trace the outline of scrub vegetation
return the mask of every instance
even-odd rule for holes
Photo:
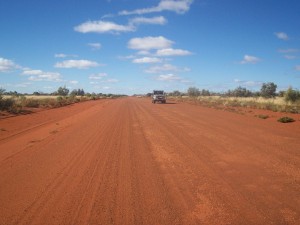
[[[10,113],[14,113],[16,114],[21,113],[28,112],[28,108],[55,108],[64,106],[76,103],[90,100],[94,100],[106,98],[115,98],[123,96],[123,95],[104,94],[100,93],[96,94],[97,93],[85,93],[83,89],[76,89],[70,92],[65,86],[63,87],[59,87],[58,90],[50,94],[46,94],[38,92],[34,92],[34,93],[30,95],[26,94],[22,94],[15,92],[5,92],[5,89],[0,88],[0,111],[6,111]]]
[[[188,101],[197,104],[199,104],[210,107],[246,107],[250,108],[263,109],[279,112],[300,113],[300,91],[289,87],[286,91],[282,91],[276,92],[277,85],[271,82],[262,84],[260,91],[254,92],[245,88],[240,86],[233,90],[229,90],[223,93],[210,92],[209,90],[200,90],[196,87],[192,87],[188,88],[187,92],[183,93],[178,91],[174,91],[169,94],[169,98],[172,98],[177,101]]]

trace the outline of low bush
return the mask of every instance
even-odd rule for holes
[[[284,98],[286,102],[288,102],[295,103],[295,102],[300,100],[300,92],[296,90],[293,90],[290,86],[286,92],[285,91]]]
[[[292,118],[288,117],[282,117],[278,119],[278,122],[284,123],[288,123],[296,121]]]
[[[23,106],[26,107],[34,108],[38,108],[40,105],[40,100],[36,99],[26,99]]]
[[[10,111],[13,107],[15,104],[15,100],[13,98],[9,98],[5,99],[3,98],[1,99],[0,100],[0,110],[5,110]]]

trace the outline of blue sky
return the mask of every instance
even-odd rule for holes
[[[64,85],[70,89],[82,88],[87,92],[129,94],[150,92],[154,89],[163,89],[167,91],[179,90],[184,91],[191,86],[217,91],[224,91],[241,86],[253,90],[259,90],[263,82],[273,82],[278,85],[278,89],[283,90],[290,86],[300,89],[300,0],[254,0],[250,1],[230,0],[81,0],[1,0],[0,8],[0,86],[6,90],[27,93],[38,91],[49,93]]]

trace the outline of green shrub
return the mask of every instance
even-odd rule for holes
[[[293,90],[292,87],[289,87],[287,91],[285,93],[284,98],[286,102],[291,102],[293,103],[300,99],[300,92],[296,90]]]
[[[61,106],[65,105],[65,100],[62,96],[58,96],[56,100],[57,100],[58,105]]]
[[[5,99],[3,98],[1,99],[0,100],[0,110],[6,110],[10,111],[13,107],[15,104],[15,100],[13,98],[9,98]]]
[[[38,108],[40,105],[40,101],[37,99],[26,99],[25,102],[24,106],[27,107],[34,108]]]
[[[272,98],[276,96],[276,93],[277,85],[272,82],[267,82],[269,83],[263,83],[261,89],[260,93],[262,97],[268,98]]]
[[[284,123],[288,123],[296,121],[292,118],[288,117],[282,117],[278,119],[278,122]]]
[[[60,105],[56,99],[53,99],[51,97],[47,103],[46,107],[55,108],[60,106]]]

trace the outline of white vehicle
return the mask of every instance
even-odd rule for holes
[[[164,91],[162,90],[154,90],[152,96],[152,103],[156,104],[154,103],[157,103],[155,102],[166,103],[166,96]]]

